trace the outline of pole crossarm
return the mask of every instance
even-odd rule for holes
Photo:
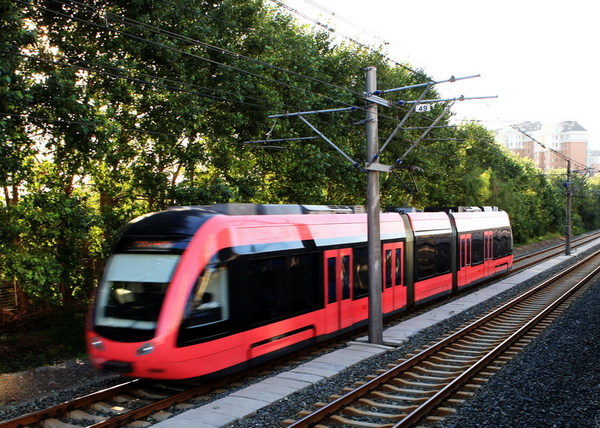
[[[376,161],[391,141],[396,134],[404,125],[412,113],[414,113],[419,101],[422,100],[431,87],[429,83],[418,98],[416,103],[412,105],[408,112],[404,116],[401,121],[390,135],[386,141],[381,148],[379,148],[373,157],[370,161],[371,164]]]
[[[493,99],[499,97],[496,95],[490,96],[468,97],[461,96],[459,97],[440,99],[432,99],[417,101],[412,100],[408,101],[400,100],[395,103],[399,105],[410,104],[424,104],[429,103],[446,102],[465,101],[469,100],[488,99]]]
[[[312,140],[320,138],[315,136],[311,136],[309,137],[292,137],[290,138],[272,139],[261,140],[245,141],[240,144],[252,144],[267,143],[280,142],[289,141],[293,141]]]
[[[432,81],[420,84],[411,85],[402,87],[384,90],[379,90],[374,92],[374,95],[381,95],[387,93],[400,91],[410,89],[426,86],[430,86],[443,83],[453,83],[457,81],[467,79],[480,77],[482,75],[478,74],[477,75],[473,75],[461,77],[452,76],[448,79],[437,81]]]
[[[268,118],[282,118],[286,117],[299,116],[311,114],[328,113],[332,112],[349,111],[354,111],[358,109],[355,105],[350,107],[333,109],[320,110],[289,113],[285,113],[273,115],[269,115]]]
[[[454,103],[449,103],[445,108],[435,120],[429,128],[425,130],[417,140],[413,142],[413,143],[401,157],[396,160],[396,167],[401,164],[411,151],[420,143],[445,115],[450,109]]]
[[[409,127],[401,128],[404,130],[412,130],[431,129],[440,129],[457,128],[457,125],[443,125],[439,126],[423,126]]]
[[[301,115],[298,115],[299,118],[316,133],[329,144],[339,153],[346,159],[353,164],[354,167],[358,168],[360,167],[359,163],[354,160],[336,145],[321,132],[307,120]]]

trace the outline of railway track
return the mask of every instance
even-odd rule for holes
[[[511,273],[517,272],[548,259],[563,254],[564,250],[564,244],[558,244],[515,258],[512,270],[511,268]],[[584,245],[600,237],[600,231],[575,238],[572,242],[573,249],[577,247],[577,246]]]
[[[136,379],[64,403],[53,407],[28,414],[21,417],[0,423],[0,427],[6,427],[41,426],[45,428],[61,428],[81,426],[94,427],[120,427],[153,414],[159,419],[161,415],[156,413],[164,409],[178,404],[207,393],[214,389],[214,384],[182,389],[177,387]],[[68,424],[62,420],[69,420]]]
[[[115,428],[129,426],[133,423],[139,428],[170,418],[172,411],[179,411],[194,407],[210,401],[222,393],[236,389],[240,380],[247,381],[254,376],[264,376],[279,364],[284,366],[291,358],[295,361],[312,358],[330,347],[341,346],[349,339],[345,336],[323,343],[318,346],[307,348],[290,356],[285,356],[241,372],[196,385],[183,382],[163,382],[146,379],[135,379],[44,409],[30,413],[5,421],[0,421],[0,428],[38,427],[49,428],[74,428],[78,427],[97,428]]]
[[[296,428],[314,426],[324,427],[328,426],[373,427],[383,428],[422,425],[433,425],[455,411],[455,407],[474,394],[476,390],[535,337],[565,309],[578,291],[600,273],[600,252],[596,252],[527,292],[465,326],[446,337],[353,388],[347,389],[343,395],[333,397],[329,403],[318,403],[318,410],[302,412],[301,419],[284,421],[288,426]]]
[[[213,382],[207,383],[194,387],[183,387],[172,384],[161,384],[137,379],[81,397],[54,407],[42,410],[0,423],[0,428],[29,426],[60,427],[87,426],[96,427],[121,427],[137,421],[138,426],[143,426],[142,420],[149,417],[156,422],[169,417],[170,413],[164,409],[175,408],[182,409],[195,406],[198,402],[210,400],[210,396],[215,392],[219,392],[221,387],[227,389],[240,378],[244,378],[253,375],[247,371],[235,377],[229,377]],[[547,258],[561,253],[560,245],[534,253],[545,253]],[[578,244],[583,244],[594,238],[588,236],[577,240]],[[533,255],[528,255],[517,260],[531,259]],[[258,367],[254,372],[265,369]],[[541,261],[538,255],[536,262]],[[552,256],[547,256],[549,250]]]

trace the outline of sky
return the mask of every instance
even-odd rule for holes
[[[452,109],[458,119],[477,119],[490,130],[525,121],[576,121],[589,131],[589,148],[600,151],[600,69],[598,7],[593,0],[506,0],[494,2],[481,0],[280,0],[303,14],[335,28],[337,33],[371,45],[386,43],[385,50],[389,57],[402,63],[409,62],[413,68],[422,69],[436,81],[450,78],[481,74],[478,78],[436,85],[443,97],[470,97],[495,96],[499,98],[457,102]],[[303,23],[310,23],[295,15]]]

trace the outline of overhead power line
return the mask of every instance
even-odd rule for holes
[[[332,34],[338,34],[343,38],[373,53],[380,55],[391,63],[410,72],[416,76],[430,80],[425,74],[424,72],[415,70],[407,65],[389,57],[373,47],[361,42],[350,36],[342,33],[338,30],[311,17],[290,6],[279,0],[269,0],[272,2],[298,16],[315,24]],[[324,7],[311,0],[305,0],[306,2],[331,15],[335,18],[357,28],[367,34],[368,31],[356,24],[340,16],[339,14]],[[371,36],[376,39],[381,39],[384,45],[388,45],[388,42],[376,36]]]
[[[204,42],[148,24],[106,11],[97,7],[78,2],[74,0],[53,0],[63,5],[96,12],[100,14],[104,14],[105,20],[101,25],[97,23],[30,3],[24,0],[17,0],[18,2],[65,17],[121,34],[127,37],[167,49],[217,65],[293,89],[305,93],[309,93],[343,105],[349,105],[344,102],[327,95],[320,94],[282,81],[202,56],[144,38],[108,25],[108,20],[112,20],[118,23],[134,25],[163,36],[172,38],[212,50],[221,54],[225,54],[261,65],[278,71],[287,73],[357,95],[361,95],[359,92],[304,75],[290,70],[231,51],[225,48]]]
[[[115,78],[127,80],[133,82],[161,88],[176,92],[180,92],[221,101],[229,102],[261,109],[268,110],[268,107],[265,106],[227,98],[199,92],[183,88],[179,88],[174,86],[149,81],[119,73],[102,70],[98,70],[93,68],[71,63],[51,60],[42,58],[37,56],[13,52],[0,48],[0,52],[31,59],[36,61],[54,65],[73,68],[89,72],[103,75]]]
[[[218,65],[279,84],[333,101],[337,103],[349,106],[349,104],[327,95],[317,93],[255,73],[217,61],[187,52],[180,49],[150,40],[106,25],[109,16],[115,22],[125,25],[130,24],[140,26],[157,34],[194,44],[198,44],[206,48],[231,55],[239,59],[248,60],[284,72],[290,71],[243,55],[166,30],[137,21],[115,14],[107,13],[102,9],[72,0],[63,1],[57,0],[54,1],[67,7],[71,7],[101,14],[105,13],[105,21],[102,25],[74,15],[42,7],[23,0],[16,0],[21,3],[61,16],[103,29],[121,34],[132,39],[151,44]],[[150,78],[169,83],[167,85],[129,76],[117,67],[117,72],[97,70],[96,65],[83,67],[76,65],[54,61],[50,63],[57,65],[76,67],[91,72],[103,74],[116,78],[121,78],[180,92],[187,92],[194,95],[263,109],[269,108],[265,106],[189,89],[171,85],[189,85],[175,80],[153,76]],[[291,73],[356,95],[361,93],[293,72]],[[398,122],[397,118],[384,115],[379,116]],[[218,90],[200,87],[201,90],[219,92]],[[262,101],[266,101],[251,97],[243,97]],[[100,65],[100,67],[112,68],[112,67]],[[287,106],[297,110],[297,107]],[[358,109],[365,110],[360,105]],[[34,59],[39,60],[41,59],[29,56]],[[149,75],[144,75],[147,80]],[[275,108],[281,108],[278,104]]]
[[[65,120],[48,117],[43,117],[27,114],[18,114],[12,113],[0,112],[0,115],[4,116],[8,118],[17,117],[22,118],[27,120],[43,122],[48,123],[60,123],[72,125],[86,126],[96,128],[100,125],[93,122],[88,122],[69,120]],[[174,137],[178,138],[182,136],[174,134],[137,128],[126,128],[120,127],[119,130],[130,132],[139,133],[150,135],[157,135]]]

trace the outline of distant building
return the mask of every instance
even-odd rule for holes
[[[595,150],[597,151],[590,151],[588,155],[588,164],[593,170],[597,172],[600,171],[600,151]]]
[[[590,164],[587,149],[589,137],[588,131],[575,121],[565,121],[556,123],[528,122],[518,123],[513,125],[533,138],[531,138],[511,126],[504,127],[495,131],[497,142],[521,157],[531,159],[538,168],[545,172],[567,167],[567,162],[559,153],[573,160],[571,169],[580,169]]]

